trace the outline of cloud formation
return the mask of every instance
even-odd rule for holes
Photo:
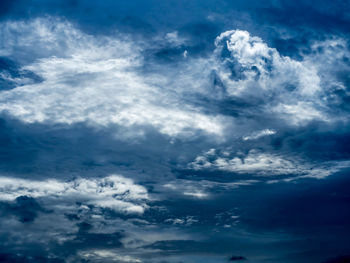
[[[252,36],[246,31],[235,30],[225,32],[218,36],[215,42],[216,48],[215,52],[222,62],[217,72],[226,89],[228,96],[239,98],[245,100],[252,101],[259,109],[271,114],[278,114],[277,117],[285,118],[289,120],[291,124],[298,125],[315,119],[326,121],[329,119],[322,109],[323,104],[320,97],[322,92],[321,83],[317,68],[314,64],[307,60],[299,61],[294,60],[289,57],[281,56],[276,49],[271,48],[258,37]]]
[[[282,1],[260,3],[219,0],[214,3],[196,0],[188,4],[158,1],[146,5],[140,0],[124,2],[106,0],[100,3],[76,1],[50,1],[50,7],[42,0],[33,3],[17,0],[0,11],[0,159],[0,261],[41,262],[189,262],[217,263],[228,261],[231,255],[245,255],[246,262],[317,262],[348,248],[348,175],[350,151],[349,145],[350,57],[348,36],[344,27],[341,34],[331,35],[327,25],[312,28],[286,16],[274,16],[274,11],[295,10]],[[332,8],[345,20],[340,9],[328,4],[318,8],[312,3],[307,10],[314,17],[324,9]],[[308,256],[319,249],[317,261]],[[336,24],[335,15],[330,14],[331,24]],[[241,260],[245,257],[233,256],[231,260]],[[166,6],[170,9],[153,14]],[[255,11],[247,7],[254,3]]]
[[[200,156],[197,156],[193,162],[189,164],[189,168],[196,170],[201,170],[205,169],[212,170],[218,170],[242,174],[248,174],[252,176],[265,176],[270,177],[282,175],[290,179],[294,177],[299,178],[313,177],[314,178],[324,178],[342,169],[349,167],[350,163],[349,161],[318,163],[311,163],[297,157],[290,156],[290,157],[277,154],[261,152],[261,151],[254,149],[250,150],[248,153],[238,152],[234,153],[227,151],[221,151],[217,152],[214,148]]]
[[[316,59],[311,56],[299,61],[280,55],[276,49],[268,47],[260,38],[252,36],[246,31],[238,30],[223,32],[215,41],[216,48],[211,57],[185,60],[181,66],[182,70],[174,69],[179,73],[177,82],[173,82],[174,74],[142,74],[143,56],[148,44],[133,40],[128,36],[117,33],[113,36],[95,37],[82,32],[68,22],[53,18],[46,19],[38,18],[27,23],[21,22],[2,22],[1,33],[9,40],[1,44],[0,55],[10,57],[26,64],[20,69],[29,71],[43,80],[38,83],[26,83],[25,76],[13,83],[23,83],[14,89],[2,92],[0,110],[28,123],[49,123],[71,124],[84,122],[92,126],[105,127],[113,125],[126,128],[128,133],[119,134],[119,138],[142,136],[148,127],[152,127],[161,133],[170,136],[190,137],[200,132],[217,136],[224,136],[228,127],[238,128],[234,116],[218,111],[207,111],[197,102],[202,96],[222,100],[237,100],[252,107],[239,109],[246,116],[251,115],[258,117],[263,113],[271,118],[284,120],[289,125],[305,125],[309,122],[316,120],[328,122],[337,120],[337,116],[332,116],[324,101],[325,92],[322,79],[319,73],[323,66],[315,64]],[[179,40],[177,33],[169,33],[164,36],[164,42]],[[214,89],[207,82],[213,78],[213,71],[215,76]],[[330,55],[328,51],[323,54],[326,59]],[[193,85],[192,90],[184,89],[189,85]],[[26,53],[31,53],[30,59]]]
[[[59,20],[37,19],[29,23],[19,22],[7,22],[3,24],[1,33],[8,39],[0,48],[0,54],[4,56],[14,56],[21,60],[26,59],[25,54],[17,53],[16,50],[26,50],[34,56],[34,61],[24,67],[44,79],[41,83],[22,86],[2,94],[0,110],[16,117],[27,123],[58,123],[69,124],[82,122],[105,127],[113,124],[128,128],[128,134],[132,137],[142,135],[142,127],[150,126],[169,136],[174,136],[184,133],[190,135],[197,130],[218,135],[222,132],[220,118],[214,115],[210,116],[203,114],[191,105],[181,103],[175,90],[170,87],[163,87],[161,82],[157,84],[152,84],[152,80],[142,77],[137,71],[142,62],[139,44],[118,35],[114,38],[108,37],[94,37],[81,32],[70,24]],[[39,48],[40,52],[36,58],[35,53]],[[156,76],[161,80],[162,76]]]
[[[102,208],[108,208],[123,213],[138,213],[142,214],[147,207],[148,194],[146,189],[142,186],[133,183],[133,181],[118,175],[113,175],[103,178],[90,178],[88,179],[80,178],[67,182],[63,182],[55,179],[51,179],[43,181],[38,181],[8,177],[0,177],[1,186],[0,187],[0,200],[7,201],[18,200],[19,196],[29,196],[32,198],[43,198],[51,200],[58,205],[72,205],[77,202],[81,202],[87,205],[93,205]]]

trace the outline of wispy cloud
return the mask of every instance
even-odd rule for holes
[[[29,64],[25,68],[42,77],[44,82],[19,87],[14,90],[2,93],[0,110],[5,111],[25,122],[56,123],[71,124],[81,122],[86,122],[92,125],[104,126],[117,125],[131,128],[129,134],[142,135],[142,127],[153,127],[162,133],[171,136],[186,134],[190,135],[197,131],[202,131],[212,134],[220,135],[222,131],[221,120],[219,116],[210,116],[202,113],[192,105],[183,102],[172,88],[152,84],[150,80],[138,73],[138,68],[142,63],[139,44],[121,37],[96,37],[85,34],[74,28],[71,24],[57,20],[36,19],[27,24],[23,22],[7,22],[3,24],[2,31],[8,40],[0,50],[3,55],[15,56],[22,60],[24,55],[15,53],[16,49],[31,49],[31,53],[41,48],[40,54]]]
[[[276,134],[276,131],[271,129],[266,129],[256,132],[254,132],[249,135],[245,136],[242,138],[244,141],[251,140],[259,139],[259,138],[267,136]]]

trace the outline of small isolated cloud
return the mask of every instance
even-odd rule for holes
[[[122,255],[119,251],[103,249],[92,249],[94,250],[80,251],[78,255],[82,258],[90,261],[91,260],[94,262],[123,262],[136,263],[143,262],[139,259],[128,255]]]
[[[171,46],[179,46],[183,45],[188,41],[184,38],[179,36],[179,35],[178,31],[172,31],[174,32],[170,32],[165,35],[165,40],[170,43]]]
[[[251,140],[255,140],[260,138],[263,137],[276,134],[276,131],[272,129],[266,129],[256,132],[254,132],[249,135],[245,136],[242,138],[244,141]]]
[[[93,205],[102,208],[108,208],[123,213],[137,213],[142,214],[147,207],[148,194],[146,189],[142,186],[136,184],[131,180],[118,175],[112,175],[104,178],[91,178],[87,179],[79,178],[71,181],[65,182],[53,179],[42,181],[38,181],[8,177],[0,177],[0,200],[7,201],[18,200],[18,196],[29,196],[26,198],[36,198],[49,199],[60,205],[71,205],[77,202],[81,202],[88,205]]]
[[[200,221],[192,216],[185,216],[187,217],[179,218],[170,218],[165,220],[164,222],[170,224],[175,225],[190,226],[199,222]]]

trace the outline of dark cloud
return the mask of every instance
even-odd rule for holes
[[[280,1],[208,1],[160,0],[144,1],[18,0],[0,2],[0,18],[3,23],[14,23],[1,30],[7,37],[0,37],[0,80],[1,104],[0,133],[0,176],[9,181],[0,193],[0,262],[126,262],[213,263],[229,261],[305,263],[320,262],[331,255],[346,255],[350,248],[349,171],[350,146],[349,114],[350,110],[349,1]],[[113,205],[135,209],[140,199],[144,199],[141,213],[129,213],[113,209]],[[134,180],[129,184],[102,180],[113,173]],[[128,199],[134,188],[143,186],[142,198]],[[347,255],[324,262],[349,262]],[[248,30],[226,33],[215,43],[215,38],[226,30]],[[25,188],[25,183],[32,184],[26,194],[14,195]],[[124,46],[108,54],[108,45]],[[308,95],[310,85],[320,88]],[[86,193],[78,201],[79,191]]]
[[[19,65],[13,61],[8,58],[4,57],[0,57],[0,89],[3,90],[8,90],[22,85],[27,84],[37,83],[42,81],[42,78],[30,71],[21,69]],[[16,79],[22,81],[20,82],[16,81]]]
[[[150,249],[156,249],[160,250],[162,254],[169,255],[184,254],[192,253],[213,254],[226,253],[231,250],[237,248],[237,245],[228,243],[227,240],[218,240],[215,242],[210,241],[204,242],[192,240],[167,240],[165,241],[158,241],[150,245],[143,247]]]
[[[246,260],[246,258],[242,256],[231,256],[229,259],[229,261],[239,261]]]
[[[43,208],[39,205],[39,204],[34,198],[26,196],[18,196],[13,203],[7,203],[3,202],[0,204],[1,212],[3,216],[10,215],[15,215],[21,223],[28,223],[33,222],[38,215],[39,212],[48,212]]]
[[[333,127],[316,122],[304,127],[294,130],[291,129],[271,138],[271,146],[276,149],[290,152],[301,153],[311,158],[321,160],[344,160],[349,158],[350,150],[348,144],[343,143],[349,139],[349,132],[348,127],[342,124],[331,126]],[[338,127],[334,130],[334,126]]]

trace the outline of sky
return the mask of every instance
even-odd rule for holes
[[[350,2],[346,0],[264,0],[260,1],[246,0],[130,0],[126,1],[52,0],[1,0],[0,5],[0,262],[13,263],[219,263],[232,262],[265,263],[350,263]]]

